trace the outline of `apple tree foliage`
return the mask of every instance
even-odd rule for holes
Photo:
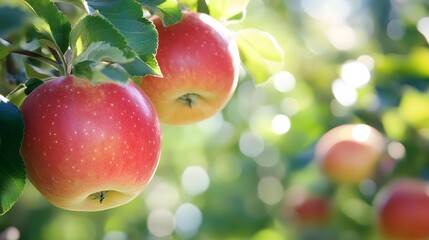
[[[152,186],[142,194],[140,199],[117,209],[95,214],[76,214],[49,207],[29,188],[12,209],[0,217],[0,232],[12,225],[19,229],[23,239],[90,239],[117,236],[119,231],[130,239],[153,238],[148,218],[162,203],[172,212],[183,202],[192,203],[203,212],[203,221],[197,233],[188,239],[360,239],[382,240],[377,228],[373,201],[377,193],[391,181],[404,177],[416,178],[420,181],[429,181],[429,98],[429,57],[428,38],[429,6],[427,1],[421,1],[253,0],[179,0],[181,8],[208,13],[222,22],[235,33],[243,64],[248,73],[241,77],[236,93],[221,114],[210,121],[182,128],[163,127],[163,150],[159,167]],[[0,147],[3,155],[14,156],[13,167],[20,166],[21,170],[14,171],[5,158],[1,157],[0,172],[0,193],[2,212],[13,204],[21,192],[25,177],[18,155],[12,153],[20,141],[19,113],[15,108],[31,90],[47,79],[71,70],[86,78],[96,75],[108,81],[129,78],[140,79],[132,71],[145,69],[152,74],[163,71],[151,62],[153,48],[138,49],[121,28],[122,14],[108,14],[103,5],[85,4],[82,0],[53,1],[59,12],[52,13],[47,1],[37,1],[45,7],[38,10],[29,8],[29,3],[12,0],[0,0],[0,91],[9,101],[1,100]],[[355,186],[329,182],[319,170],[314,157],[314,147],[321,136],[334,127],[346,123],[365,123],[379,130],[386,137],[386,152],[372,177]],[[295,196],[302,196],[302,189],[321,195],[330,202],[330,220],[322,225],[298,226],[287,209]],[[353,105],[341,105],[332,87],[341,76],[342,67],[349,62],[365,63],[371,75],[367,85],[351,90],[345,87],[342,97],[356,97]],[[210,187],[202,195],[190,196],[179,184],[184,171],[190,164],[205,167],[210,178]],[[178,13],[176,1],[150,0],[122,4],[143,4],[145,15],[156,14],[162,16],[166,25],[174,23]],[[256,87],[252,82],[261,83],[278,70],[277,65],[294,76],[293,86],[279,90],[275,85],[275,78]],[[96,37],[84,31],[95,22],[114,28],[107,39],[102,40],[105,28]],[[69,46],[62,56],[62,30],[86,37],[76,44],[69,33]],[[272,132],[274,120],[280,114],[280,120],[289,119],[289,129],[281,134]],[[8,125],[3,118],[3,108],[14,118],[14,126]],[[136,19],[134,13],[129,12],[127,16],[130,27]],[[181,239],[177,231],[173,231],[170,238]],[[135,25],[143,28],[145,20],[141,19]],[[151,35],[151,30],[141,30],[140,34]],[[41,10],[52,15],[48,18],[42,16]],[[278,41],[273,41],[265,32],[269,32]],[[277,202],[271,201],[273,196],[279,197]],[[62,57],[69,65],[62,66]],[[148,41],[149,46],[157,41]]]
[[[150,75],[162,76],[162,71],[159,67],[155,58],[157,47],[157,32],[154,26],[148,19],[153,14],[159,15],[163,20],[163,24],[167,26],[181,21],[183,10],[204,11],[225,24],[240,20],[245,17],[245,12],[248,0],[212,1],[208,5],[203,1],[185,1],[181,4],[174,0],[114,0],[110,1],[98,0],[32,0],[6,1],[0,2],[0,77],[3,87],[8,92],[2,92],[0,110],[0,216],[8,211],[22,193],[25,182],[25,169],[19,152],[23,129],[22,119],[18,108],[28,94],[46,80],[62,75],[73,74],[81,78],[96,82],[113,81],[126,82],[129,78],[138,82],[141,76]],[[271,69],[265,61],[282,62],[283,53],[277,42],[270,34],[254,29],[241,29],[236,35],[243,63],[254,77],[254,82],[258,84],[267,80],[276,70]]]

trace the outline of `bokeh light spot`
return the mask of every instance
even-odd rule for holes
[[[362,55],[357,58],[357,62],[359,62],[365,65],[368,69],[368,70],[372,70],[374,68],[375,62],[374,58],[368,55]]]
[[[159,210],[155,210],[151,211],[148,217],[147,224],[150,233],[157,237],[164,237],[168,236],[173,232],[175,227],[175,223],[173,214],[169,211],[164,209],[157,209]]]
[[[114,231],[106,233],[104,237],[103,236],[103,240],[126,240],[128,239],[126,234],[124,232],[118,231]]]
[[[389,143],[387,147],[388,154],[393,158],[397,160],[401,159],[405,156],[406,150],[403,144],[399,142],[395,141]]]
[[[197,166],[190,166],[185,169],[182,175],[182,176],[181,180],[183,189],[189,194],[193,196],[198,195],[203,193],[208,189],[210,182],[210,180],[206,170],[201,167]]]
[[[20,234],[19,230],[15,227],[11,226],[13,227],[9,227],[4,230],[2,231],[4,232],[0,232],[0,239],[5,240],[18,240],[20,238]]]
[[[280,153],[278,149],[277,148],[273,146],[274,147],[266,147],[262,153],[258,156],[255,159],[255,161],[259,166],[264,167],[271,167],[275,165],[279,162],[280,157]]]
[[[364,179],[359,185],[360,192],[364,195],[367,196],[371,196],[375,194],[377,190],[377,187],[374,181],[370,179]]]
[[[429,17],[422,17],[417,23],[417,29],[426,39],[429,44]]]
[[[344,106],[351,106],[355,104],[357,100],[357,93],[356,89],[352,87],[345,82],[341,79],[338,79],[333,82],[332,87],[332,91],[334,95],[334,96],[339,103]]]
[[[143,195],[146,203],[150,209],[158,209],[165,208],[170,209],[174,207],[177,203],[179,199],[179,194],[176,188],[163,179],[159,177],[154,177],[146,190]]]
[[[280,92],[288,92],[294,89],[295,87],[296,81],[294,76],[289,72],[285,71],[281,71],[273,76],[272,79],[275,89],[279,91]]]
[[[268,176],[263,178],[259,181],[257,191],[258,193],[258,197],[265,203],[269,205],[274,205],[278,203],[282,200],[284,194],[283,187],[279,180],[277,178],[270,176]]]
[[[405,31],[404,26],[401,20],[397,19],[394,19],[389,22],[387,26],[387,33],[390,39],[391,38],[393,40],[399,40],[405,35]]]
[[[286,115],[291,116],[296,115],[294,114],[298,113],[300,106],[298,101],[294,98],[290,97],[287,97],[282,100],[281,105],[282,113],[283,111]]]
[[[264,147],[264,143],[261,137],[258,136],[250,132],[246,132],[241,135],[239,142],[239,147],[241,152],[245,155],[249,157],[255,157],[257,156],[263,151]]]
[[[367,125],[363,124],[359,124],[359,125],[354,126],[352,130],[352,135],[355,140],[359,142],[364,142],[368,140],[371,134],[371,128]]]
[[[331,43],[336,49],[344,51],[349,50],[350,50],[356,46],[357,42],[357,37],[355,32],[350,26],[343,24],[342,25],[334,26],[328,28],[326,33]]]
[[[199,228],[202,223],[202,214],[200,210],[197,206],[194,205],[189,203],[184,203],[186,204],[183,204],[177,209],[175,213],[176,227],[175,231],[180,235],[183,237],[187,238],[191,238],[192,237],[197,233]]]
[[[277,115],[273,118],[271,126],[272,126],[272,130],[275,134],[280,135],[287,133],[290,130],[291,126],[291,122],[289,118],[285,115],[280,114],[278,115]]]
[[[367,67],[362,63],[355,61],[353,62],[349,62],[342,65],[341,72],[341,77],[346,83],[355,88],[358,88],[364,86],[369,82],[370,78],[370,73]]]

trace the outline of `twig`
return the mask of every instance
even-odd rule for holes
[[[15,50],[11,52],[14,53],[24,55],[35,59],[46,63],[54,67],[63,73],[65,70],[60,62],[55,61],[49,58],[38,53],[26,50]]]

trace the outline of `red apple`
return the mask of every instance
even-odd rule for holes
[[[184,12],[182,21],[174,25],[165,27],[160,18],[155,16],[152,20],[159,34],[159,43],[156,58],[164,77],[146,76],[142,78],[141,87],[147,94],[154,104],[161,122],[173,125],[181,125],[194,123],[209,118],[222,110],[233,94],[237,85],[240,59],[237,46],[230,33],[224,26],[208,15],[200,13]]]
[[[392,240],[418,240],[429,239],[429,185],[425,182],[415,179],[411,179],[401,178],[383,187],[377,195],[374,202],[375,214],[378,227],[387,239]]]
[[[28,178],[44,197],[53,204],[64,209],[83,211],[97,211],[118,206],[130,201],[141,193],[153,175],[159,161],[161,138],[160,126],[155,110],[150,101],[140,89],[132,81],[125,84],[105,83],[95,85],[87,81],[79,79],[73,76],[64,76],[47,82],[36,89],[27,97],[21,107],[25,125],[25,131],[21,151],[26,166]]]
[[[330,204],[327,198],[314,196],[309,198],[305,199],[294,207],[294,219],[301,225],[319,225],[325,223],[329,220],[330,214]]]
[[[301,227],[309,227],[321,225],[328,222],[331,216],[331,204],[329,199],[321,195],[317,194],[311,193],[305,189],[300,187],[293,187],[287,192],[286,197],[286,212],[297,225]]]
[[[332,180],[340,183],[355,184],[359,183],[363,180],[371,176],[375,170],[377,163],[382,155],[384,147],[384,139],[381,133],[374,128],[364,124],[345,124],[332,129],[323,135],[319,140],[316,146],[316,158],[322,171]]]

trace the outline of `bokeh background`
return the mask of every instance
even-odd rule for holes
[[[198,124],[182,127],[163,126],[163,146],[160,164],[153,179],[145,192],[129,204],[114,209],[92,213],[72,212],[53,207],[28,182],[21,198],[0,220],[0,239],[69,240],[101,239],[105,240],[148,239],[251,239],[256,240],[307,239],[352,240],[381,239],[374,220],[373,200],[380,188],[394,179],[406,176],[429,180],[429,2],[424,0],[250,0],[245,21],[227,26],[234,31],[246,28],[254,28],[268,32],[275,37],[284,51],[284,64],[272,66],[275,73],[266,83],[256,86],[243,67],[237,90],[227,107],[214,117]],[[373,176],[356,185],[343,185],[332,182],[319,170],[313,150],[318,139],[328,130],[343,123],[365,123],[378,129],[386,138],[386,153]],[[316,196],[329,204],[318,204],[309,211],[320,212],[310,224],[297,221],[293,207],[308,195]],[[3,84],[2,93],[9,91]]]

